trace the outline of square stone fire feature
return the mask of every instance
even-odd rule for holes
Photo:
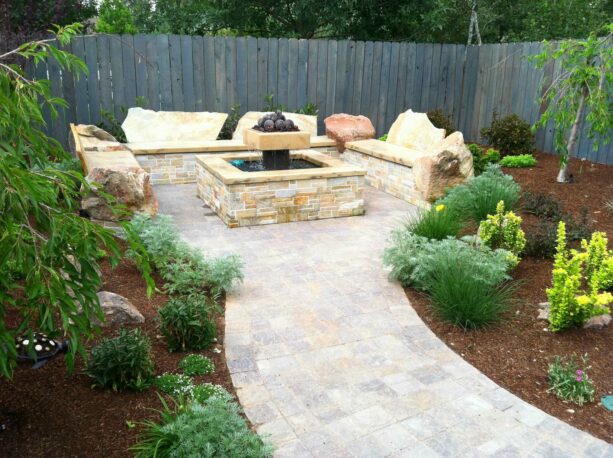
[[[230,163],[235,160],[251,161],[261,159],[262,155],[254,152],[219,154],[213,156],[201,155],[196,157],[198,196],[230,227],[238,227],[361,215],[365,212],[363,199],[365,170],[324,154],[308,150],[299,150],[291,153],[291,159],[303,159],[320,167],[316,168],[249,172],[242,171]]]

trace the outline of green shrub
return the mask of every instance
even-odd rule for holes
[[[477,144],[470,144],[467,146],[473,157],[473,171],[475,176],[481,175],[487,166],[487,162],[481,146]]]
[[[219,397],[211,397],[204,403],[189,403],[174,410],[164,403],[164,408],[160,413],[160,423],[146,422],[138,442],[132,449],[137,458],[164,457],[238,457],[255,458],[272,456],[272,447],[264,443],[260,437],[250,430],[246,422],[241,416],[241,409],[235,402]]]
[[[523,154],[515,156],[506,156],[500,161],[500,165],[504,167],[515,168],[522,168],[533,167],[537,162],[532,154]]]
[[[431,239],[441,240],[450,237],[456,237],[462,227],[462,223],[459,219],[456,214],[446,209],[445,205],[440,204],[427,211],[420,211],[407,222],[406,226],[407,230],[417,235]]]
[[[194,387],[191,379],[188,375],[180,374],[172,374],[166,373],[155,378],[154,384],[157,389],[173,397],[179,397],[183,396],[186,397],[190,396]]]
[[[501,160],[501,155],[499,150],[492,148],[488,148],[484,155],[486,159],[488,164],[490,163],[492,164],[499,163]]]
[[[379,138],[380,141],[387,141],[388,135],[387,133],[385,134],[380,137]]]
[[[466,329],[476,329],[495,322],[501,319],[502,315],[509,307],[513,300],[515,286],[509,283],[501,285],[491,284],[483,281],[474,273],[474,263],[470,256],[453,257],[445,252],[436,257],[436,268],[431,270],[426,280],[426,288],[430,296],[432,309],[448,322]]]
[[[525,235],[521,227],[521,218],[511,211],[505,213],[504,202],[500,201],[494,215],[488,215],[486,220],[481,222],[479,228],[479,235],[482,241],[488,246],[493,249],[501,248],[510,252],[510,257],[511,265],[517,265],[520,259],[519,256],[522,252],[526,244]]]
[[[519,199],[520,193],[520,187],[511,176],[503,174],[498,165],[490,164],[483,174],[470,180],[466,183],[452,188],[443,199],[436,204],[443,204],[463,221],[472,221],[477,223],[485,219],[490,214],[494,214],[498,204],[502,199],[506,209],[513,209]]]
[[[298,108],[295,112],[299,114],[309,115],[316,116],[318,115],[318,108],[316,104],[309,102],[308,102],[302,107]]]
[[[173,297],[162,307],[158,311],[160,322],[160,330],[166,341],[170,351],[201,350],[211,345],[216,336],[216,327],[215,323],[216,305],[207,297],[203,295]]]
[[[496,112],[490,126],[481,130],[481,135],[486,142],[500,151],[502,158],[509,155],[530,154],[534,151],[534,135],[532,132],[530,124],[514,114],[500,119]]]
[[[191,354],[182,359],[179,364],[180,369],[188,376],[204,375],[213,373],[215,369],[214,363],[208,358],[202,355],[196,354]]]
[[[118,337],[105,339],[99,344],[93,347],[91,351],[91,355],[85,373],[94,379],[94,386],[105,388],[110,388],[116,391],[133,390],[141,391],[150,385],[153,374],[153,364],[151,356],[151,345],[148,337],[138,329],[128,330],[122,329]]]
[[[556,234],[557,228],[557,224],[548,220],[540,220],[538,224],[530,228],[526,234],[526,244],[524,248],[524,254],[529,257],[541,259],[552,259],[555,255],[557,238]]]
[[[557,331],[582,325],[593,316],[608,313],[609,309],[608,305],[613,301],[613,295],[609,292],[603,291],[602,278],[612,274],[607,271],[609,263],[603,262],[605,258],[613,257],[613,253],[606,250],[607,240],[604,233],[594,232],[590,241],[583,240],[581,244],[583,251],[567,250],[566,241],[565,223],[559,222],[556,252],[552,275],[552,287],[545,290],[550,304],[549,314],[550,330]],[[584,289],[584,279],[588,289]]]
[[[440,265],[448,263],[448,259],[460,259],[466,264],[470,265],[470,271],[476,281],[489,286],[498,285],[509,278],[507,272],[509,267],[508,260],[509,253],[504,250],[492,250],[485,246],[478,248],[474,245],[458,239],[430,240],[416,235],[406,230],[397,230],[392,233],[392,245],[385,250],[383,259],[385,264],[392,267],[391,277],[397,280],[405,286],[412,286],[418,289],[428,290],[429,278],[438,270]]]
[[[572,358],[565,364],[559,356],[556,356],[553,363],[549,365],[548,371],[549,387],[548,392],[551,392],[561,399],[581,405],[587,402],[594,402],[595,388],[593,383],[587,373],[588,368],[579,369]],[[587,358],[583,358],[583,363],[587,365]]]
[[[233,400],[233,397],[223,386],[209,383],[205,383],[194,386],[192,390],[190,399],[194,402],[203,404],[212,397],[216,397],[225,399],[229,400]]]
[[[468,148],[471,153],[473,157],[473,171],[475,176],[481,175],[486,169],[489,164],[494,164],[500,162],[500,153],[497,149],[489,148],[484,154],[483,149],[480,145],[476,144],[469,144]]]
[[[436,128],[440,128],[445,129],[447,135],[449,135],[457,130],[455,128],[451,116],[446,115],[442,109],[435,109],[427,112],[427,116],[431,122]]]
[[[219,140],[227,140],[231,139],[241,117],[240,110],[240,104],[236,104],[231,107],[231,110],[217,138]]]

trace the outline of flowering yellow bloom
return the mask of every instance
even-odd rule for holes
[[[444,204],[440,204],[435,207],[435,208],[437,212],[440,212],[444,210],[445,209],[445,205]]]

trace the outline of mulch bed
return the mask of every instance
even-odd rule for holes
[[[526,258],[513,272],[511,276],[523,282],[517,294],[519,301],[501,323],[483,330],[465,332],[458,328],[444,323],[428,309],[429,299],[412,289],[406,289],[407,296],[424,322],[451,348],[497,383],[528,402],[556,417],[609,442],[613,442],[613,412],[607,411],[599,402],[601,396],[613,393],[613,360],[611,356],[611,346],[613,342],[613,324],[602,330],[575,329],[556,333],[545,331],[548,322],[537,319],[539,303],[547,300],[545,290],[551,283],[552,261]],[[532,169],[504,169],[505,173],[512,174],[523,190],[554,195],[564,204],[566,210],[579,219],[582,207],[586,207],[596,229],[607,232],[610,247],[613,241],[613,213],[607,211],[603,203],[613,198],[613,167],[577,160],[571,162],[574,184],[559,184],[555,182],[558,164],[556,155],[537,154],[538,164]],[[547,393],[547,367],[556,355],[565,356],[574,354],[579,363],[581,355],[588,354],[591,368],[588,372],[597,387],[597,401],[588,405],[580,406],[564,402],[552,394]],[[526,217],[527,226],[534,222],[534,218]]]
[[[153,387],[141,393],[121,393],[91,388],[92,379],[82,374],[83,364],[80,360],[72,374],[67,374],[63,357],[57,357],[38,370],[32,370],[28,364],[19,364],[11,381],[0,378],[0,422],[9,419],[8,429],[0,434],[0,455],[8,457],[123,457],[134,456],[127,449],[136,442],[139,427],[128,427],[128,422],[141,422],[148,419],[157,420],[157,413],[151,409],[161,409],[161,403]],[[102,267],[104,284],[102,289],[127,297],[146,318],[142,328],[151,339],[156,374],[167,372],[180,372],[178,368],[179,361],[188,353],[169,353],[163,339],[158,335],[156,323],[157,309],[167,301],[166,295],[156,293],[148,300],[144,282],[141,275],[132,262],[125,260],[113,270],[106,262]],[[235,394],[226,364],[222,346],[224,330],[223,315],[217,321],[218,343],[215,347],[222,349],[222,353],[216,353],[209,349],[200,353],[212,359],[216,369],[214,374],[194,378],[195,383],[209,382],[222,385],[231,393]],[[104,330],[103,335],[115,335],[115,330]],[[157,277],[156,284],[163,285],[162,281]]]

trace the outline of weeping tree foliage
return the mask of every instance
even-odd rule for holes
[[[56,40],[44,40],[26,43],[18,48],[0,55],[0,376],[11,377],[16,360],[15,337],[19,334],[41,331],[51,336],[70,339],[69,351],[66,358],[68,369],[72,369],[77,355],[85,355],[84,344],[98,329],[89,323],[92,317],[104,318],[96,294],[101,284],[98,262],[105,254],[114,265],[120,260],[121,252],[113,232],[78,216],[83,175],[63,165],[71,158],[57,141],[45,135],[43,111],[47,110],[56,117],[58,108],[66,107],[66,101],[51,96],[49,80],[31,80],[14,61],[34,65],[45,59],[54,59],[64,71],[78,73],[86,70],[84,63],[74,56],[59,49],[55,44],[66,45],[79,29],[78,25],[56,29]],[[150,292],[153,288],[145,250],[134,234],[127,231],[126,236],[146,279]]]
[[[567,182],[569,173],[568,169],[569,157],[574,152],[584,117],[589,138],[594,139],[594,148],[598,149],[600,141],[609,142],[613,126],[612,96],[613,92],[613,23],[607,26],[604,35],[593,33],[585,40],[569,40],[561,42],[558,47],[546,42],[543,52],[534,57],[537,67],[541,68],[555,60],[560,68],[560,72],[548,86],[541,99],[541,103],[545,103],[547,108],[537,121],[534,127],[544,127],[552,119],[556,127],[555,138],[555,146],[560,158],[560,170],[557,178],[557,182]]]

